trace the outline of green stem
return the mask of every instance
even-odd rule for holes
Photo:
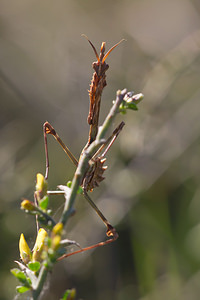
[[[33,299],[33,300],[37,300],[38,299],[41,292],[45,283],[46,279],[49,269],[43,265],[41,268],[38,279],[36,288],[34,289],[32,293]]]

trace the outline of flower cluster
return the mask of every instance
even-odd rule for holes
[[[28,264],[31,260],[31,262],[40,261],[42,260],[42,254],[44,247],[45,243],[45,239],[49,236],[48,235],[45,229],[41,228],[40,228],[38,232],[35,244],[31,253],[31,251],[26,241],[23,233],[21,234],[19,242],[19,246],[20,256],[22,260],[25,264]]]

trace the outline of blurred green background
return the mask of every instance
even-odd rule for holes
[[[118,116],[113,128],[124,118],[126,126],[108,155],[106,177],[100,188],[93,192],[92,197],[120,234],[120,238],[111,245],[77,255],[57,264],[51,275],[43,299],[59,299],[66,288],[76,287],[78,299],[90,300],[111,299],[122,300],[199,299],[200,289],[200,191],[199,184],[200,166],[199,162],[200,148],[200,2],[196,0],[113,0],[109,1],[73,0],[64,1],[42,0],[1,0],[0,7],[0,237],[0,300],[14,299],[16,282],[8,270],[15,267],[14,260],[19,259],[18,244],[20,233],[24,233],[30,245],[34,244],[36,232],[34,219],[20,211],[20,202],[22,197],[33,200],[36,172],[45,172],[45,161],[43,141],[42,124],[47,120],[53,125],[77,158],[87,140],[88,131],[87,118],[89,103],[87,90],[92,76],[91,63],[96,60],[90,45],[80,34],[87,34],[99,52],[101,42],[106,40],[108,49],[124,37],[127,41],[114,50],[107,60],[110,66],[107,75],[107,86],[103,94],[101,117],[102,122],[115,96],[116,90],[125,88],[144,93],[145,97],[137,112],[130,112],[124,117]],[[105,239],[105,227],[81,196],[76,203],[76,214],[70,221],[66,230],[66,237],[75,240],[85,246]],[[51,136],[49,140],[50,164],[49,186],[52,190],[72,179],[74,167]],[[62,196],[51,198],[51,205],[56,210],[63,204]]]

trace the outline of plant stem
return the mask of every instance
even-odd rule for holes
[[[46,279],[49,269],[48,267],[47,269],[47,267],[43,265],[41,268],[40,273],[38,279],[36,288],[35,288],[32,293],[33,297],[33,300],[37,300],[42,290],[45,283]]]

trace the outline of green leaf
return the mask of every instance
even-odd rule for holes
[[[23,272],[22,272],[17,268],[14,268],[10,270],[13,275],[18,278],[20,273],[21,272],[22,274],[24,276],[25,276]]]
[[[126,107],[126,102],[123,100],[119,107],[119,112],[122,114],[126,114],[126,110],[127,106]]]
[[[80,185],[77,192],[77,194],[82,194],[83,193],[83,189]],[[73,181],[68,181],[66,185],[67,185],[67,187],[71,188],[72,182]]]
[[[77,192],[77,194],[82,194],[83,193],[83,189],[80,185]]]
[[[72,182],[73,181],[68,181],[66,185],[70,188],[71,188]]]
[[[138,108],[136,104],[134,103],[127,103],[127,108],[130,109],[134,110],[138,110]]]
[[[31,287],[22,286],[17,286],[16,288],[17,292],[21,294],[26,292],[31,289],[29,288]]]
[[[44,196],[41,200],[40,202],[39,200],[39,205],[41,209],[46,211],[46,210],[48,206],[49,201],[49,197],[48,196]]]
[[[16,268],[12,269],[11,268],[11,273],[22,283],[28,287],[30,287],[31,282],[29,278],[25,276],[27,275],[23,274],[25,273]]]
[[[36,261],[37,262],[30,262],[28,265],[28,267],[31,271],[35,272],[39,271],[40,267],[40,263]]]
[[[64,294],[62,298],[59,300],[74,300],[76,295],[76,290],[74,289],[70,289],[72,290],[68,289]]]

